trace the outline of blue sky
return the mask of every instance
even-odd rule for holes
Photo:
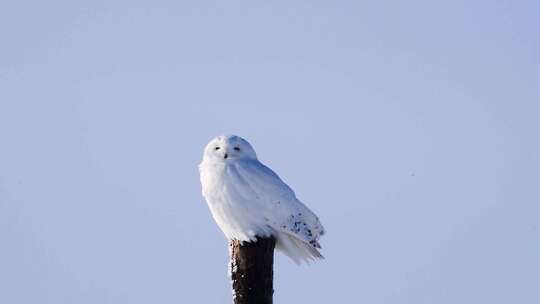
[[[231,293],[227,275],[227,245],[201,197],[197,168],[205,143],[218,134],[237,134],[250,140],[262,161],[273,168],[320,217],[328,232],[322,240],[325,261],[300,268],[278,253],[275,260],[275,303],[540,303],[540,202],[539,85],[540,74],[539,3],[531,1],[332,1],[152,1],[13,1],[0,5],[0,303],[231,303]]]

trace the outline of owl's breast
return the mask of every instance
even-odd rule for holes
[[[233,163],[222,167],[204,168],[201,167],[201,180],[203,188],[203,194],[214,218],[218,225],[228,238],[242,240],[252,240],[255,235],[266,235],[270,233],[269,227],[267,227],[259,208],[260,206],[255,193],[249,181]]]
[[[241,165],[232,163],[223,165],[224,164],[209,165],[201,169],[201,181],[203,189],[203,194],[210,204],[221,203],[236,204],[241,203],[247,200],[251,201],[258,198],[258,196],[254,190],[253,183],[242,171]]]
[[[225,166],[221,166],[218,164],[206,164],[200,166],[200,176],[202,188],[202,193],[205,198],[209,204],[213,204],[216,200],[222,198],[225,188],[225,183],[226,179],[224,175],[225,175]]]

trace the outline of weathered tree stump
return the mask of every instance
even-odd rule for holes
[[[255,242],[246,242],[242,243],[235,240],[231,241],[229,245],[231,250],[231,259],[230,268],[234,299],[234,304],[271,304],[273,295],[273,255],[276,241],[273,237],[267,238],[260,238]]]

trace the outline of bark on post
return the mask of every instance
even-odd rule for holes
[[[234,240],[230,242],[231,252],[231,275],[234,299],[234,304],[271,304],[273,293],[273,256],[275,245],[275,240],[273,237],[267,238],[260,238],[255,242],[245,242],[242,244],[238,241]]]

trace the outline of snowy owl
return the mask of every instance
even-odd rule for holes
[[[292,189],[280,179],[278,175],[259,161],[253,147],[243,138],[236,136],[218,136],[209,142],[204,151],[203,159],[199,167],[203,195],[206,200],[213,217],[220,228],[229,240],[249,241],[255,241],[257,236],[266,237],[273,236],[276,240],[276,248],[284,253],[297,263],[323,258],[319,251],[319,237],[324,234],[324,229],[317,216],[300,201],[296,197]]]

